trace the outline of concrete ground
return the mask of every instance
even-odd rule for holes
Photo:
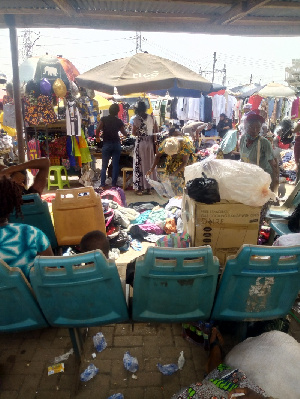
[[[64,361],[65,372],[48,376],[47,372],[48,366],[53,364],[54,358],[69,351],[72,347],[67,329],[54,328],[25,332],[5,334],[0,334],[0,399],[29,399],[33,398],[46,399],[92,398],[105,399],[115,393],[121,392],[126,399],[168,399],[179,390],[193,382],[202,380],[208,355],[203,348],[187,342],[182,336],[182,329],[180,324],[153,324],[137,323],[133,325],[129,324],[117,324],[100,327],[95,327],[85,330],[84,354],[80,366],[75,360],[74,354]],[[180,351],[184,351],[186,361],[183,369],[170,376],[165,376],[160,373],[155,365],[159,362],[162,364],[177,363]],[[125,370],[122,359],[126,351],[137,357],[139,362],[139,369],[136,375],[138,379],[133,379],[131,373]],[[120,257],[116,262],[121,277],[125,276],[125,265],[131,260],[145,252],[147,245],[143,245],[143,249],[140,253],[132,249]],[[98,332],[102,332],[106,339],[108,346],[103,352],[97,354],[96,359],[91,359],[94,351],[92,337]],[[87,382],[80,382],[80,374],[92,361],[99,369],[99,373],[91,380]],[[225,353],[229,351],[237,342],[233,335],[236,326],[232,324],[230,328],[225,331],[221,329],[224,334],[225,342]],[[165,202],[155,194],[151,196],[138,197],[131,191],[126,191],[127,203],[152,200],[162,203]],[[295,335],[300,336],[299,324],[294,321],[292,331]]]

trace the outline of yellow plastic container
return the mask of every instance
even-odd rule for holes
[[[106,234],[105,221],[101,201],[101,197],[95,193],[93,187],[80,187],[82,188],[68,189],[58,189],[56,192],[56,198],[52,201],[53,214],[55,229],[58,245],[76,245],[80,243],[82,237],[87,233],[94,230],[99,230]]]

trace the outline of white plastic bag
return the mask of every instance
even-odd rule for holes
[[[184,172],[185,182],[201,177],[203,171],[209,178],[213,178],[217,180],[221,199],[226,200],[232,200],[251,206],[261,206],[270,200],[275,200],[276,196],[269,188],[271,183],[271,179],[270,175],[257,165],[230,160],[216,159],[207,159],[186,167]]]
[[[155,189],[159,196],[171,198],[175,196],[171,183],[169,179],[165,179],[161,182],[155,181],[146,176],[146,178],[149,184]]]

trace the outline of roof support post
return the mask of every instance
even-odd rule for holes
[[[24,140],[23,135],[23,120],[21,104],[20,87],[19,73],[18,60],[18,45],[17,34],[14,15],[5,15],[5,21],[9,29],[10,37],[11,53],[13,76],[13,86],[14,98],[15,110],[16,124],[18,147],[18,152],[19,162],[24,162],[25,160]]]

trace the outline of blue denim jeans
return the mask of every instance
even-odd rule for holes
[[[105,186],[106,174],[108,166],[109,161],[112,157],[112,165],[113,169],[112,174],[112,186],[116,186],[117,185],[117,181],[119,174],[119,163],[121,152],[121,144],[116,142],[112,142],[110,143],[104,143],[102,149],[102,158],[101,181],[101,186]]]

